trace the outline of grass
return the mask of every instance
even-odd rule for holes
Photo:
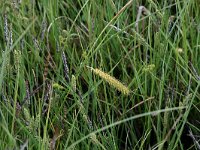
[[[0,10],[1,14],[0,21],[0,96],[0,149],[107,149],[162,149],[171,150],[178,149],[182,150],[199,149],[200,117],[200,96],[199,92],[200,80],[200,21],[199,17],[200,13],[198,1],[182,0],[160,1],[119,0],[115,1],[111,0],[103,1],[86,0],[30,1],[14,1],[8,0],[0,3]]]

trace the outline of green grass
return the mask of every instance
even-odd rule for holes
[[[0,51],[0,149],[47,149],[142,149],[160,149],[172,150],[199,149],[200,119],[200,95],[199,91],[200,81],[200,15],[199,2],[190,0],[153,1],[125,0],[82,0],[32,1],[22,0],[20,4],[16,1],[8,0],[0,3]]]

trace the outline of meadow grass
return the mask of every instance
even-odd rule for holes
[[[0,1],[0,115],[0,149],[112,149],[116,150],[120,149],[145,149],[162,149],[171,150],[200,149],[200,114],[200,95],[199,91],[200,81],[200,10],[198,0],[172,0],[168,1],[150,0],[76,0],[39,1],[17,0]]]

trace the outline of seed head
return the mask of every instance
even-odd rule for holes
[[[20,68],[20,66],[21,62],[20,64],[21,58],[21,52],[18,50],[14,50],[14,54],[15,66],[16,69]]]
[[[6,44],[8,44],[9,40],[9,34],[8,23],[7,14],[4,14],[4,33]]]
[[[104,72],[96,68],[96,69],[89,67],[95,74],[99,76],[111,85],[124,94],[127,95],[131,92],[130,91],[128,88],[115,78]]]
[[[67,82],[69,82],[70,81],[69,76],[69,70],[66,57],[64,52],[62,52],[62,59],[64,66],[64,75]]]
[[[144,72],[149,72],[154,71],[152,70],[156,67],[155,66],[154,64],[152,64],[145,66],[143,69]]]
[[[10,36],[9,44],[10,49],[11,48],[13,44],[13,39],[12,28],[12,24],[10,24],[10,35],[9,38]]]
[[[179,53],[182,53],[183,51],[183,49],[182,48],[178,48],[175,50]]]
[[[72,74],[71,84],[74,92],[76,92],[76,77],[73,75]]]

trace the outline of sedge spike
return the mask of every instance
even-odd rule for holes
[[[97,75],[99,76],[107,82],[114,87],[119,91],[126,95],[127,95],[131,92],[130,91],[128,88],[115,78],[104,72],[96,68],[96,69],[89,67],[87,68],[89,68]]]

